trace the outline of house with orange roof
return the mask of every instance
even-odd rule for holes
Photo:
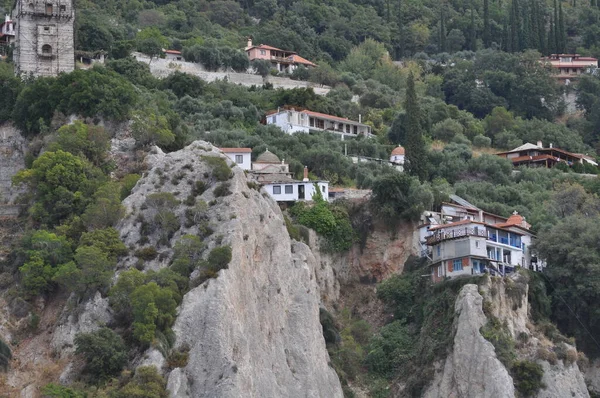
[[[251,62],[255,60],[269,60],[274,68],[279,72],[292,73],[297,67],[302,66],[309,68],[317,67],[317,65],[310,61],[300,56],[294,51],[283,50],[278,48],[263,44],[257,45],[253,45],[251,37],[249,38],[245,51],[247,54],[250,61]]]
[[[450,278],[475,275],[486,273],[493,275],[505,275],[515,271],[518,266],[540,272],[544,268],[544,263],[531,248],[535,236],[530,230],[531,226],[522,215],[515,212],[508,218],[483,211],[465,200],[455,195],[450,195],[450,202],[442,204],[440,213],[427,212],[423,216],[419,228],[419,238],[427,248],[422,254],[430,259],[430,271],[433,282],[438,282]]]
[[[304,109],[296,109],[292,107],[285,107],[274,111],[268,112],[266,116],[266,124],[273,124],[279,126],[282,130],[288,134],[300,133],[308,133],[312,130],[327,131],[338,135],[355,137],[360,135],[371,136],[371,127],[360,122],[360,115],[358,123],[346,118],[325,114]]]

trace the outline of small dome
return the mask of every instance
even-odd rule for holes
[[[398,155],[405,155],[405,148],[399,145],[399,146],[394,149],[391,154],[391,156]]]
[[[524,221],[524,218],[515,211],[511,216],[507,219],[506,224],[515,225],[522,225]]]
[[[281,163],[280,159],[274,154],[268,150],[266,150],[266,151],[257,157],[256,163],[264,163],[277,164]]]

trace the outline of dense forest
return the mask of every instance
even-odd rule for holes
[[[118,258],[131,250],[121,242],[115,227],[124,215],[121,203],[144,172],[143,156],[153,144],[172,152],[200,138],[218,146],[251,147],[254,158],[267,148],[290,164],[290,169],[299,179],[306,164],[313,178],[327,179],[334,186],[372,188],[373,196],[366,209],[358,210],[347,204],[315,206],[314,211],[332,218],[334,226],[349,232],[341,242],[337,233],[324,230],[333,250],[342,251],[365,236],[375,222],[411,222],[455,193],[487,211],[508,217],[516,209],[534,226],[540,254],[548,259],[548,269],[536,295],[539,320],[556,322],[561,332],[576,339],[579,348],[592,358],[600,356],[595,336],[600,335],[600,259],[600,184],[597,167],[583,166],[513,170],[512,164],[493,153],[537,141],[598,158],[600,147],[600,74],[585,74],[574,86],[560,86],[551,68],[539,61],[541,56],[561,52],[600,57],[600,1],[592,0],[301,0],[179,1],[157,0],[77,0],[76,41],[79,52],[108,54],[107,64],[50,78],[28,79],[15,78],[11,61],[0,63],[0,122],[13,122],[28,140],[27,166],[12,181],[27,191],[20,201],[28,209],[19,221],[24,232],[1,269],[16,284],[9,294],[29,301],[67,291],[82,301],[97,290],[108,296],[118,319],[116,325],[76,338],[77,351],[88,363],[80,389],[100,391],[100,396],[164,396],[164,380],[155,370],[143,368],[113,384],[130,357],[150,346],[167,347],[178,304],[195,282],[188,279],[195,268],[204,267],[213,275],[231,259],[231,248],[221,246],[199,261],[203,236],[183,237],[174,247],[174,262],[159,272],[126,271],[111,285]],[[330,355],[344,383],[358,381],[372,389],[372,396],[385,397],[388,384],[416,366],[423,343],[417,339],[420,327],[429,328],[428,300],[415,300],[415,273],[382,284],[380,298],[392,307],[408,301],[416,313],[396,309],[404,323],[392,323],[376,333],[350,316],[331,323]],[[275,90],[270,85],[243,87],[221,81],[208,83],[197,77],[177,72],[161,80],[152,75],[149,66],[130,56],[132,50],[159,57],[163,48],[181,50],[188,61],[203,63],[208,69],[246,70],[249,62],[242,51],[248,39],[294,51],[319,65],[311,70],[300,68],[290,77],[332,87],[327,96],[316,95],[312,89]],[[288,104],[363,121],[371,126],[376,137],[341,140],[327,133],[287,136],[278,127],[262,125],[265,113]],[[133,160],[124,168],[109,155],[112,135],[103,126],[129,124],[136,145]],[[377,163],[353,163],[347,154],[386,159],[396,144],[405,146],[410,165],[405,175]],[[149,196],[145,205],[156,209],[162,218],[149,221],[146,228],[169,231],[169,207],[179,200],[167,195]],[[84,396],[75,390],[50,384],[44,392],[49,396]],[[296,222],[310,226],[311,210],[299,207],[289,212]],[[158,254],[149,247],[135,252],[141,262]],[[190,212],[205,213],[207,204],[192,199]],[[8,361],[10,350],[0,341],[1,359]],[[183,361],[184,353],[170,352],[169,362]],[[567,112],[567,101],[575,96],[577,112]],[[67,125],[72,114],[84,121]]]

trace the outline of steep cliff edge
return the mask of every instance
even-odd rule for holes
[[[446,359],[437,365],[433,381],[425,393],[425,397],[508,397],[523,396],[518,387],[526,388],[521,382],[531,382],[532,373],[516,374],[513,364],[537,364],[543,373],[537,382],[540,387],[533,395],[540,398],[579,397],[590,397],[583,377],[577,362],[578,352],[560,336],[547,337],[543,326],[534,324],[528,315],[528,291],[527,278],[522,275],[516,274],[508,278],[486,278],[479,285],[467,284],[461,290],[455,304],[454,340]],[[494,336],[494,345],[483,336]]]
[[[230,195],[216,197],[213,185],[199,197],[210,204],[207,214],[214,233],[204,241],[208,250],[220,244],[232,246],[232,258],[228,269],[220,271],[217,279],[211,279],[187,293],[180,307],[175,325],[176,347],[189,348],[189,361],[185,367],[174,369],[168,377],[168,387],[173,397],[258,397],[275,396],[298,397],[342,397],[341,387],[335,371],[330,367],[319,318],[320,290],[317,280],[330,280],[329,286],[335,286],[307,246],[290,240],[281,211],[270,197],[250,187],[243,171],[235,166],[232,179],[228,180]],[[146,159],[151,168],[139,182],[124,203],[129,215],[120,226],[121,236],[127,245],[140,245],[139,214],[144,212],[141,205],[149,194],[155,192],[172,192],[179,198],[186,198],[192,186],[184,182],[189,178],[198,179],[210,172],[210,167],[203,162],[201,156],[225,156],[206,142],[195,142],[181,151],[165,154],[157,149]],[[156,269],[168,265],[172,250],[158,246],[160,255],[143,267]],[[170,239],[171,245],[184,234],[195,233],[196,225],[183,225]],[[181,219],[185,218],[184,205],[172,210]],[[123,268],[135,265],[135,259],[131,257],[122,261]],[[160,178],[163,174],[182,176],[179,183],[170,178]],[[154,238],[150,237],[150,244],[155,245]],[[161,357],[155,360],[160,365]]]

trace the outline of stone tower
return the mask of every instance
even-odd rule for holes
[[[14,53],[15,70],[17,74],[39,76],[55,76],[62,72],[70,72],[74,70],[74,10],[72,0],[16,0],[13,16],[16,26],[15,48]]]

